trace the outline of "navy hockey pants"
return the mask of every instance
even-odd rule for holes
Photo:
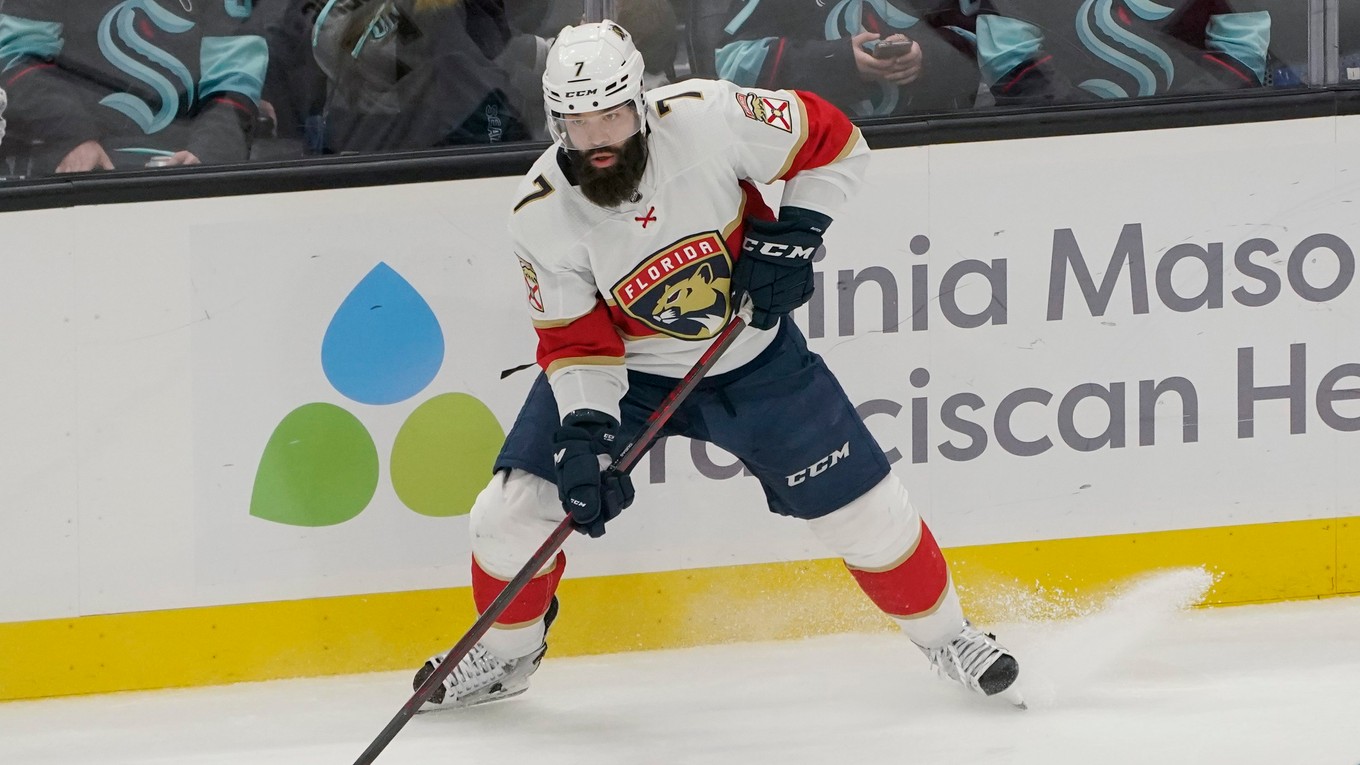
[[[773,343],[752,361],[737,370],[704,378],[663,428],[660,435],[679,435],[712,443],[738,457],[762,485],[772,512],[804,519],[820,518],[849,503],[882,481],[889,472],[888,460],[861,420],[836,378],[818,355],[810,351],[800,330],[786,317]],[[519,468],[555,483],[551,439],[560,422],[555,400],[545,375],[539,374],[495,462],[495,469]],[[647,418],[678,383],[679,379],[629,371],[629,390],[621,401],[622,427],[620,442],[626,444],[644,427]]]

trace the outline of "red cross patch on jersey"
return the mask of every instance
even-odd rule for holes
[[[521,258],[519,260],[526,285],[528,302],[532,309],[539,312],[545,311],[540,284],[536,272],[531,264]]]
[[[614,285],[611,292],[618,306],[631,317],[660,333],[687,340],[698,340],[712,337],[726,324],[731,312],[729,295],[732,260],[719,232],[711,231],[681,239],[646,258],[634,271]]]
[[[737,93],[735,97],[744,113],[748,118],[782,130],[791,133],[793,129],[790,111],[790,101],[783,99],[779,99],[760,96],[754,93]]]

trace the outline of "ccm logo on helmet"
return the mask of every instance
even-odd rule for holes
[[[842,447],[822,458],[812,465],[787,477],[788,486],[797,486],[810,478],[814,478],[835,465],[841,460],[850,457],[850,449],[848,441]]]
[[[743,250],[750,252],[754,251],[766,256],[810,260],[814,255],[816,250],[815,246],[804,247],[773,242],[762,241],[747,237],[743,241]]]
[[[567,92],[565,95],[566,98],[571,98],[595,94],[599,88],[593,88],[593,89],[578,91]]]

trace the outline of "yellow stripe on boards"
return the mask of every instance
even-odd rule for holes
[[[0,624],[0,700],[415,668],[428,656],[453,645],[476,619],[467,588],[448,589],[223,606]],[[1307,598],[1360,592],[1360,517],[954,548],[946,550],[967,611],[979,623],[1083,613],[1132,577],[1162,569],[1201,565],[1219,577],[1203,603],[1213,605]],[[841,632],[892,630],[892,623],[862,595],[839,560],[816,560],[566,580],[561,584],[562,612],[552,634],[551,656],[671,648],[738,641],[786,639]]]
[[[452,645],[476,616],[464,592],[440,590],[195,608],[0,624],[0,700],[125,690],[218,684],[268,679],[385,670],[408,665],[413,646]]]
[[[1141,574],[1172,568],[1202,566],[1217,578],[1202,605],[1222,605],[1297,599],[1360,592],[1360,585],[1338,590],[1336,576],[1338,519],[1316,520],[1007,544],[947,550],[966,607],[990,621],[1049,616],[1061,617],[1084,613],[1105,598],[1115,587]],[[1351,567],[1360,564],[1360,548],[1351,549]]]
[[[1337,566],[1337,591],[1343,593],[1360,592],[1360,518],[1339,518],[1336,550]]]

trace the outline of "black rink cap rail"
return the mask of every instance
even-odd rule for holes
[[[543,143],[524,143],[498,147],[463,147],[400,153],[318,157],[294,160],[95,174],[76,174],[0,182],[0,213],[10,211],[377,186],[522,175],[547,145]],[[920,117],[864,120],[858,122],[872,149],[1175,128],[1325,117],[1360,113],[1360,86],[1339,86],[1328,88],[1247,91],[1193,99],[1157,98],[1056,107],[1015,109],[1000,108]]]

